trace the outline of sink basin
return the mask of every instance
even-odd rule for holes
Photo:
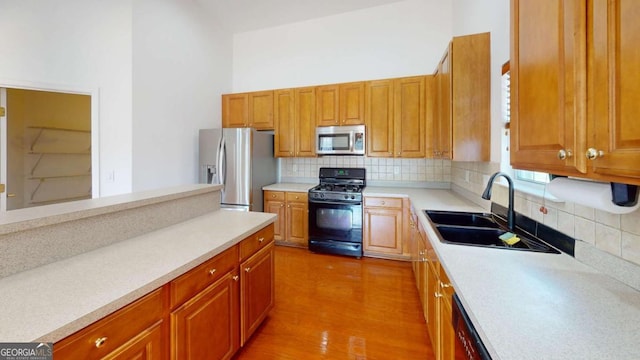
[[[550,253],[560,253],[558,251],[534,236],[531,236],[521,231],[516,231],[516,233],[521,240],[517,243],[509,246],[498,237],[507,232],[507,228],[496,221],[493,214],[468,212],[455,212],[424,210],[425,214],[433,224],[441,242],[445,243],[461,245],[506,249]]]
[[[499,224],[495,222],[492,214],[484,213],[462,212],[441,211],[429,210],[424,210],[429,219],[435,224],[462,226],[468,226],[492,228],[500,228]]]

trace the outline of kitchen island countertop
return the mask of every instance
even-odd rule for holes
[[[218,210],[174,225],[69,258],[0,279],[0,342],[28,342],[32,341],[55,342],[67,336],[152,291],[214,256],[231,247],[253,233],[274,221],[275,215],[267,213],[241,212]]]

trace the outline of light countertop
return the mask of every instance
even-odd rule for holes
[[[274,221],[275,215],[267,213],[253,213],[218,210],[171,226],[66,259],[0,279],[0,342],[25,342],[34,341],[55,342],[105,316],[168,282],[208,259],[224,251],[256,231]]]
[[[393,189],[366,187],[365,195],[409,196],[418,217],[433,245],[454,287],[493,359],[640,359],[640,292],[580,262],[566,254],[548,254],[464,246],[439,242],[433,228],[421,209],[428,209],[470,211],[484,210],[448,190]]]
[[[269,185],[263,187],[263,190],[274,191],[300,192],[306,192],[317,185],[319,183],[277,183]]]

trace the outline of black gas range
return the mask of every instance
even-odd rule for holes
[[[332,168],[324,167],[319,169],[319,185],[309,190],[309,249],[314,252],[354,256],[360,258],[362,254],[362,192],[366,184],[366,172],[364,168]]]

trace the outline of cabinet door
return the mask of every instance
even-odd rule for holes
[[[265,318],[273,306],[274,302],[274,246],[272,241],[271,243],[255,254],[240,265],[241,271],[241,345],[245,343]]]
[[[567,175],[585,173],[587,169],[586,159],[584,155],[586,133],[586,2],[582,0],[570,0],[559,2],[555,0],[512,0],[511,13],[512,36],[510,68],[511,74],[511,163],[513,167]]]
[[[308,247],[308,198],[306,193],[299,193],[291,192],[287,194],[287,206],[286,210],[287,226],[287,240],[298,246],[304,247]]]
[[[339,85],[328,85],[324,86],[316,87],[316,112],[317,126],[336,126],[340,125],[339,110]]]
[[[593,95],[589,99],[593,102],[589,119],[594,141],[588,145],[599,151],[603,151],[603,155],[590,162],[595,173],[609,175],[634,177],[637,184],[640,179],[640,98],[640,72],[638,68],[640,61],[640,53],[637,48],[640,43],[640,2],[632,0],[619,0],[615,1],[590,1],[593,27],[590,33],[592,74],[590,85]]]
[[[277,219],[274,223],[274,239],[279,241],[284,239],[286,226],[287,222],[286,220],[285,203],[284,192],[279,192],[265,191],[264,196],[264,206],[265,212],[272,213],[277,215]]]
[[[416,158],[426,157],[426,136],[425,107],[426,100],[425,91],[425,76],[419,76],[413,77],[397,79],[394,85],[394,142],[395,157]]]
[[[490,54],[490,33],[481,33],[456,37],[451,41],[450,49],[451,53],[445,60],[445,66],[450,66],[449,77],[451,92],[451,125],[450,138],[451,152],[444,156],[457,161],[490,161],[490,100],[491,92],[490,77],[491,73]]]
[[[438,65],[434,80],[437,93],[437,118],[436,122],[437,126],[436,134],[436,157],[441,158],[450,159],[452,155],[451,112],[451,103],[452,99],[451,88],[451,68],[450,45]]]
[[[249,108],[248,94],[244,93],[239,94],[228,94],[222,95],[222,126],[226,128],[245,127],[248,125]]]
[[[295,136],[295,146],[296,156],[301,157],[315,157],[315,87],[308,87],[306,88],[295,88],[295,125],[296,129]]]
[[[207,288],[174,311],[171,316],[172,359],[230,359],[240,346],[239,339],[239,328],[240,320],[238,304],[239,288],[237,272],[228,273],[221,279]]]
[[[456,355],[455,352],[455,331],[452,322],[452,311],[451,298],[444,296],[440,298],[440,326],[440,348],[441,360],[454,360]]]
[[[439,290],[438,285],[439,281],[436,268],[431,260],[427,265],[427,322],[430,339],[437,359],[439,359],[440,353],[440,345],[439,322],[440,320],[438,315],[439,303]]]
[[[261,130],[274,130],[274,124],[273,114],[274,108],[274,91],[261,91],[259,92],[253,92],[248,94],[249,108],[249,126]]]
[[[366,96],[366,108],[365,114],[367,130],[367,157],[393,157],[394,131],[394,91],[393,80],[367,81],[365,92]]]
[[[339,101],[339,105],[340,125],[360,125],[365,124],[365,82],[356,82],[352,83],[340,84]]]
[[[275,129],[274,144],[274,155],[277,157],[291,157],[295,156],[295,122],[294,91],[291,89],[279,90],[274,91],[274,125]]]
[[[365,252],[369,251],[378,252],[385,254],[402,254],[402,209],[376,208],[370,208],[364,207],[364,213],[363,236],[363,248]]]
[[[127,360],[131,359],[142,360],[147,360],[166,359],[166,351],[163,345],[163,338],[162,321],[160,321],[142,332],[125,344],[108,355],[102,358],[102,360]]]

